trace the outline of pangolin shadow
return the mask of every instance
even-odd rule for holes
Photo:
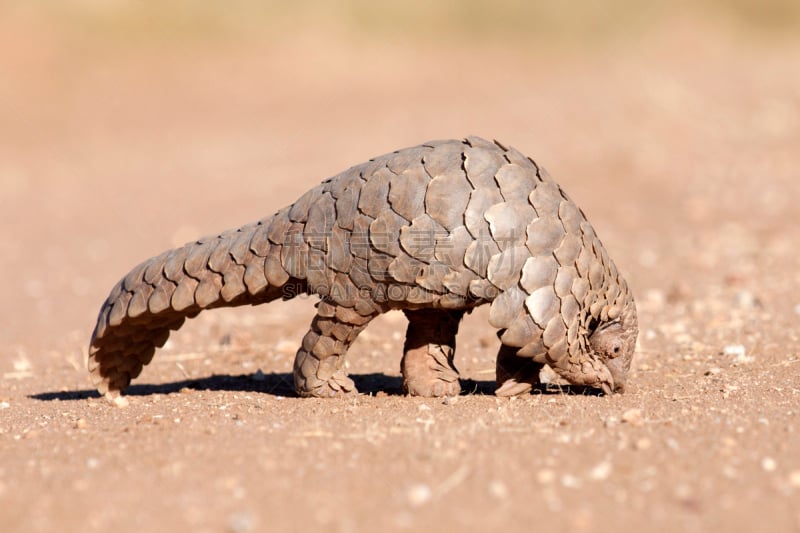
[[[134,384],[125,389],[125,396],[139,396],[162,395],[178,393],[184,390],[210,391],[247,392],[260,393],[283,397],[296,397],[292,373],[269,373],[256,375],[251,373],[235,375],[231,374],[213,374],[207,377],[183,380],[157,384]],[[402,395],[402,378],[398,376],[390,376],[380,373],[350,375],[361,393],[372,394],[382,391],[389,395]],[[54,401],[81,400],[91,398],[99,398],[100,394],[94,388],[85,390],[46,392],[31,395],[30,398],[45,401]]]
[[[292,373],[270,373],[257,375],[251,374],[214,374],[204,378],[190,379],[158,384],[135,384],[128,387],[125,392],[125,396],[140,396],[163,395],[178,393],[184,390],[210,391],[247,392],[260,393],[283,397],[296,397]],[[380,393],[390,396],[403,396],[402,377],[386,375],[382,373],[350,374],[360,393],[367,395]],[[100,394],[94,389],[48,392],[29,395],[30,398],[42,401],[64,401],[100,398]],[[600,395],[603,393],[593,388],[565,385],[539,385],[533,389],[532,394]],[[479,380],[463,379],[461,383],[462,395],[493,395],[497,384],[492,380]]]

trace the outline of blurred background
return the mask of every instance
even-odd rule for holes
[[[85,1],[0,2],[0,221],[6,237],[0,240],[0,273],[5,280],[0,345],[11,352],[70,344],[80,358],[98,306],[113,283],[136,262],[183,242],[266,216],[321,180],[369,157],[432,139],[476,134],[510,143],[546,166],[587,212],[609,248],[642,293],[660,284],[683,292],[724,278],[753,279],[757,253],[768,249],[785,268],[796,248],[798,139],[800,123],[800,3],[788,0],[708,0],[696,2],[637,2],[423,1],[157,2]],[[692,280],[685,276],[687,267],[700,275]],[[792,227],[791,239],[778,229]]]
[[[511,530],[539,523],[556,530],[636,530],[713,531],[798,531],[800,483],[796,364],[800,358],[800,3],[795,0],[600,1],[268,1],[0,0],[0,445],[0,528],[15,531],[254,531],[266,524],[289,532],[301,524],[336,532],[408,527],[419,531],[446,518],[454,529]],[[137,263],[168,248],[267,216],[322,180],[373,156],[429,140],[472,135],[498,139],[543,164],[587,215],[635,292],[641,327],[628,394],[607,398],[539,394],[505,403],[483,394],[461,395],[458,406],[386,395],[329,403],[287,398],[292,357],[313,313],[310,299],[203,314],[177,332],[139,379],[129,410],[113,410],[93,395],[85,369],[86,349],[99,307],[115,282]],[[350,350],[350,372],[397,384],[404,318],[390,312],[373,322]],[[491,391],[497,342],[483,307],[468,317],[458,339],[461,375]]]

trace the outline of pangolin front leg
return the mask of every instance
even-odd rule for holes
[[[419,310],[406,310],[405,314],[409,321],[401,366],[404,379],[403,388],[410,395],[428,397],[451,396],[460,394],[459,375],[454,363],[456,333],[465,310],[421,309]]]
[[[355,384],[348,376],[344,365],[346,352],[359,333],[365,328],[373,316],[361,316],[352,309],[322,301],[318,307],[318,311],[297,353],[294,364],[294,377],[296,393],[304,397],[333,397],[357,392]]]
[[[539,373],[545,365],[530,358],[517,356],[518,349],[501,344],[496,361],[496,378],[497,388],[495,392],[496,396],[515,396],[529,392],[540,383]]]

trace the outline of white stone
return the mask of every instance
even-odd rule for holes
[[[424,505],[432,499],[432,491],[428,485],[424,484],[415,484],[408,489],[407,496],[408,501],[412,506],[417,507]]]
[[[606,479],[610,476],[612,469],[612,464],[608,461],[604,461],[599,463],[592,468],[590,472],[590,478],[597,481],[601,481]]]

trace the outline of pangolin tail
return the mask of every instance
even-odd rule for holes
[[[293,278],[283,267],[289,253],[283,236],[285,213],[280,212],[261,221],[167,251],[138,265],[116,284],[101,308],[89,348],[88,367],[92,379],[100,393],[112,398],[118,396],[152,359],[156,348],[163,346],[172,330],[178,329],[186,319],[196,316],[204,309],[262,303],[281,298],[290,298],[303,290],[304,280]],[[284,290],[293,282],[298,284],[289,291]]]

